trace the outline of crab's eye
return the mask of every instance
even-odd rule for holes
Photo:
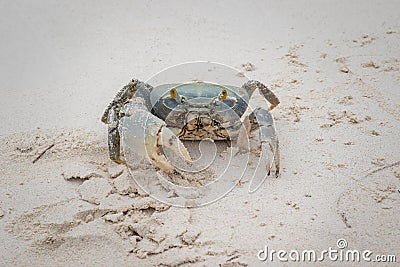
[[[178,94],[176,90],[176,88],[175,90],[174,88],[170,90],[170,94],[171,98],[177,98]]]
[[[227,98],[228,94],[226,90],[224,88],[221,92],[221,99],[224,100]]]

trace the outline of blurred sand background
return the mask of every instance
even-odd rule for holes
[[[0,1],[0,86],[1,90],[0,107],[0,266],[7,266],[107,266],[122,264],[130,266],[246,266],[266,266],[257,259],[257,252],[266,245],[271,249],[314,249],[319,251],[336,246],[337,239],[346,238],[350,249],[370,250],[377,254],[395,254],[400,258],[400,147],[398,139],[400,130],[400,3],[395,1],[52,1]],[[223,63],[244,70],[242,64],[251,63],[255,67],[246,72],[247,77],[265,82],[280,98],[281,104],[273,111],[281,144],[282,172],[278,179],[270,178],[253,194],[247,193],[248,177],[223,199],[206,207],[193,209],[171,208],[150,198],[136,187],[127,171],[109,161],[106,146],[106,126],[99,121],[102,112],[115,93],[132,78],[145,80],[166,67],[191,60],[206,60]],[[33,165],[33,159],[50,144],[56,144]],[[257,92],[252,103],[256,106],[267,105]],[[323,265],[336,265],[326,260]]]

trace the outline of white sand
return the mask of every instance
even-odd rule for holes
[[[257,252],[266,245],[271,249],[314,249],[318,251],[336,246],[337,239],[346,238],[350,249],[370,250],[377,254],[396,254],[400,258],[400,158],[398,136],[400,129],[400,6],[398,1],[314,1],[252,2],[232,3],[228,1],[157,3],[104,2],[4,1],[0,4],[0,80],[1,84],[0,169],[0,266],[69,266],[73,265],[106,266],[122,264],[132,266],[160,265],[173,266],[188,264],[214,266],[267,265],[257,259]],[[224,198],[208,206],[193,209],[171,208],[149,197],[135,186],[126,170],[117,178],[111,178],[123,170],[108,160],[106,144],[106,128],[99,120],[104,108],[118,89],[133,77],[145,80],[165,67],[193,60],[211,60],[239,68],[249,61],[256,69],[245,74],[267,83],[281,99],[281,105],[273,111],[281,143],[282,171],[279,179],[270,178],[253,194],[247,193],[249,176]],[[56,144],[33,165],[36,156],[51,144]],[[266,105],[256,92],[252,105]],[[327,259],[324,265],[335,265]]]

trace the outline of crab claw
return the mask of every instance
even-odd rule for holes
[[[270,175],[274,164],[275,166],[275,176],[278,178],[280,167],[279,142],[275,131],[274,122],[272,116],[269,111],[259,108],[249,115],[249,118],[252,123],[252,128],[259,128],[259,137],[261,144],[261,153],[258,165],[249,187],[249,191],[252,192],[256,191],[261,185],[266,178],[266,177]],[[257,170],[264,169],[264,163],[268,175],[256,175],[258,174]]]
[[[140,161],[144,158],[147,157],[153,165],[165,171],[174,171],[175,169],[172,163],[178,161],[191,162],[191,158],[187,150],[181,142],[166,126],[165,122],[155,116],[148,111],[143,99],[137,98],[125,105],[121,112],[123,116],[119,128],[121,138],[123,154],[128,164],[133,162]]]
[[[173,171],[178,164],[184,160],[184,162],[191,162],[192,160],[186,148],[180,140],[176,136],[172,131],[168,129],[163,121],[152,115],[148,119],[146,124],[145,135],[145,145],[147,153],[150,159],[155,166],[163,170],[169,171]]]

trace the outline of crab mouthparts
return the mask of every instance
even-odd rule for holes
[[[180,139],[185,140],[202,140],[208,138],[215,140],[228,140],[229,138],[228,132],[224,129],[218,121],[214,120],[208,116],[202,115],[189,114],[187,117],[187,121],[180,131],[178,135]]]

